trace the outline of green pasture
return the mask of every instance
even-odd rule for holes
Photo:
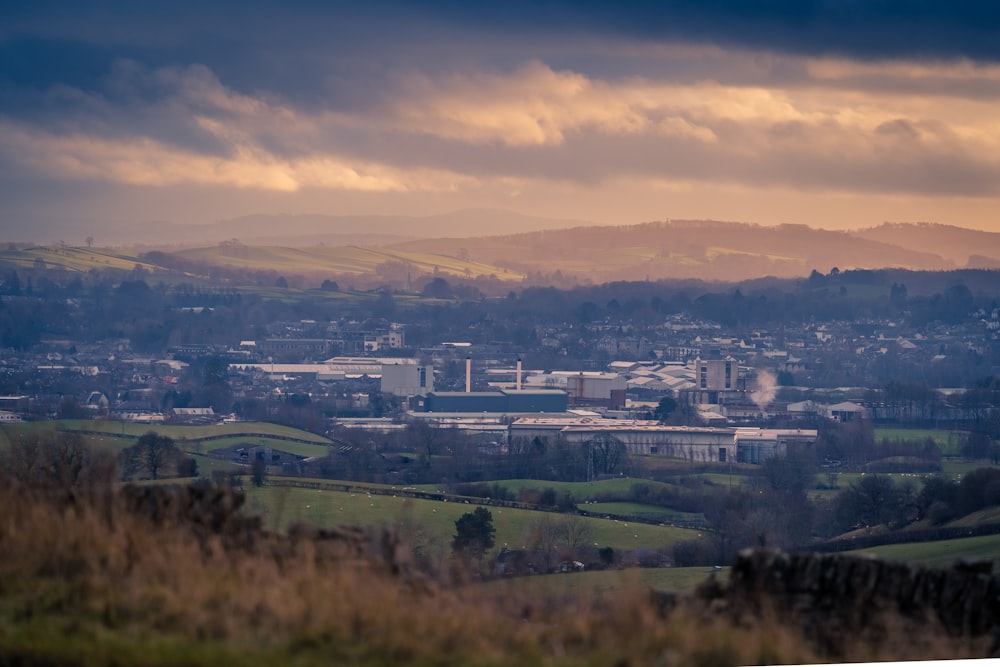
[[[563,492],[569,492],[577,502],[592,500],[604,495],[615,494],[620,495],[629,494],[635,485],[647,485],[654,491],[658,488],[672,486],[666,483],[636,478],[621,477],[590,482],[565,482],[525,479],[502,480],[483,483],[489,486],[497,485],[508,490],[516,498],[523,490],[532,489],[542,491],[551,487],[558,493]],[[421,490],[434,491],[444,490],[442,485],[419,485]]]
[[[752,478],[748,475],[737,473],[730,474],[728,473],[700,473],[695,476],[707,482],[720,486],[738,488],[742,486],[748,486]]]
[[[970,461],[966,459],[943,459],[941,463],[941,474],[954,478],[958,478],[976,469],[984,467],[992,467],[984,461]]]
[[[260,514],[268,525],[281,529],[298,522],[306,522],[323,527],[350,525],[368,527],[395,525],[418,527],[425,540],[439,546],[449,546],[455,531],[455,521],[465,513],[473,511],[478,506],[454,501],[439,501],[368,494],[362,491],[346,492],[267,485],[247,488],[246,508],[249,513]],[[504,545],[517,549],[526,546],[533,527],[539,521],[561,522],[570,519],[581,522],[589,533],[588,541],[620,550],[628,550],[642,547],[654,549],[667,548],[676,542],[699,537],[698,531],[671,527],[510,508],[489,507],[496,530],[496,547]]]
[[[199,426],[168,425],[162,424],[141,424],[103,420],[59,420],[0,425],[0,446],[11,438],[34,433],[39,434],[58,431],[87,431],[83,438],[90,445],[120,449],[134,443],[134,439],[150,431],[172,438],[182,449],[193,454],[208,454],[216,450],[239,445],[257,445],[303,457],[323,457],[329,452],[330,441],[315,434],[285,426],[263,422],[246,422]],[[201,440],[211,436],[226,436],[221,438],[205,441]],[[298,442],[282,438],[293,438],[310,442]]]
[[[131,271],[140,265],[146,271],[163,271],[160,268],[142,261],[135,257],[120,254],[105,248],[94,248],[38,246],[24,249],[0,251],[0,263],[17,266],[32,267],[40,260],[48,268],[59,268],[74,272],[86,272],[92,269],[114,269]]]
[[[955,526],[959,527],[970,526],[975,526],[989,524],[1000,524],[1000,507],[993,506],[969,514],[953,521],[947,523],[948,527]]]
[[[125,435],[138,437],[150,431],[154,431],[178,441],[185,440],[193,441],[211,436],[226,436],[257,435],[289,437],[312,442],[323,445],[329,445],[330,441],[322,436],[290,427],[266,422],[240,422],[195,426],[164,424],[146,424],[108,420],[57,420],[48,422],[32,422],[31,426],[52,424],[57,430],[80,430],[105,432],[111,435]]]
[[[957,559],[991,560],[1000,561],[1000,535],[988,535],[957,539],[918,543],[886,545],[848,552],[857,555],[871,555],[882,559],[936,567],[950,567]]]
[[[595,514],[622,515],[636,516],[644,519],[662,522],[681,521],[695,521],[704,520],[704,515],[700,513],[683,512],[671,510],[660,506],[626,502],[595,502],[597,503],[580,504],[579,509]]]
[[[178,255],[207,264],[224,265],[293,274],[314,273],[343,274],[370,274],[383,265],[398,265],[419,273],[430,273],[474,278],[482,276],[495,275],[498,279],[521,282],[525,276],[521,273],[489,264],[433,253],[353,246],[320,246],[309,248],[234,245],[204,247],[178,251]]]
[[[878,427],[873,430],[876,443],[884,439],[891,441],[899,440],[922,441],[930,439],[938,446],[943,456],[950,457],[960,455],[960,450],[962,434],[953,430],[943,429],[909,428],[898,428]]]

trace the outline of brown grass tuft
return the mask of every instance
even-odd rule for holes
[[[287,534],[270,533],[234,514],[218,523],[196,521],[182,511],[171,517],[138,509],[133,495],[112,492],[111,475],[104,482],[84,476],[14,477],[7,465],[0,496],[0,663],[95,665],[224,664],[481,665],[703,665],[707,667],[817,661],[821,658],[794,627],[762,617],[734,619],[709,605],[685,600],[669,611],[637,583],[612,595],[538,596],[528,588],[451,583],[422,574],[413,567],[404,544],[391,534],[372,537],[350,531],[332,533],[301,526]],[[850,654],[851,659],[929,657],[955,651],[970,656],[982,648],[927,641],[914,651],[910,638],[902,636],[872,646],[859,643]]]

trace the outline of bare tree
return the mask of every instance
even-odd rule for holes
[[[623,442],[609,433],[601,433],[589,441],[595,473],[609,475],[615,473],[624,462],[627,456],[627,449]]]
[[[570,514],[562,517],[559,523],[559,527],[564,545],[571,551],[576,552],[585,546],[593,542],[594,534],[592,523],[586,519],[578,515]]]
[[[128,473],[132,475],[144,473],[150,479],[156,480],[172,465],[175,470],[181,458],[181,451],[171,438],[159,434],[151,430],[139,438],[136,444],[122,451],[119,459],[123,477]]]

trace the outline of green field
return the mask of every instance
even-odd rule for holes
[[[57,268],[75,272],[86,272],[92,269],[103,269],[134,270],[137,266],[146,271],[165,271],[163,269],[142,261],[136,257],[122,254],[105,248],[55,247],[38,246],[25,249],[0,251],[0,263],[28,267],[40,266],[39,261],[47,268]]]
[[[380,495],[369,495],[360,490],[356,493],[287,487],[270,484],[260,488],[247,487],[247,512],[262,515],[268,525],[279,529],[298,522],[306,522],[323,527],[350,525],[373,527],[392,525],[403,525],[420,532],[422,540],[437,552],[446,552],[455,530],[455,521],[463,514],[477,507],[463,502],[427,500]],[[668,548],[677,541],[698,538],[698,531],[655,525],[572,516],[586,527],[590,541],[600,546],[611,546],[617,550],[627,550],[641,547],[653,549]],[[510,508],[490,507],[496,532],[496,545],[519,549],[524,547],[536,521],[564,521],[567,516],[554,513]]]
[[[662,522],[681,521],[704,521],[704,516],[699,513],[680,512],[653,505],[625,502],[600,502],[579,505],[580,509],[590,513],[601,514],[634,516],[649,520]]]
[[[636,478],[621,477],[611,479],[588,482],[563,482],[527,479],[502,480],[485,483],[489,486],[497,485],[506,489],[516,497],[525,489],[544,490],[550,488],[554,489],[557,493],[566,492],[570,493],[577,502],[582,502],[595,499],[603,495],[614,494],[628,494],[635,485],[646,485],[653,489],[672,486],[666,483]],[[441,485],[420,485],[421,489],[431,491],[441,490]]]
[[[928,429],[888,428],[878,427],[873,430],[876,442],[886,439],[891,441],[900,440],[922,441],[928,439],[933,440],[941,450],[943,456],[955,456],[959,454],[961,436],[954,431],[943,429]]]
[[[205,247],[179,251],[177,255],[206,264],[231,266],[298,274],[307,273],[350,274],[355,275],[376,273],[378,268],[384,265],[397,265],[403,269],[418,273],[474,278],[492,275],[501,280],[521,282],[525,277],[522,273],[489,264],[426,252],[414,252],[377,247],[343,246],[322,246],[303,248],[234,245]]]
[[[966,538],[907,544],[886,545],[850,552],[857,555],[872,555],[885,560],[902,561],[914,564],[937,567],[949,567],[960,558],[977,560],[982,559],[1000,562],[1000,535],[986,535]]]
[[[150,431],[172,438],[184,450],[194,454],[207,454],[218,449],[245,444],[258,445],[303,457],[322,457],[328,453],[331,441],[321,436],[294,428],[263,422],[246,422],[199,426],[166,425],[162,424],[141,424],[103,420],[60,420],[0,425],[0,444],[20,434],[25,434],[64,431],[83,431],[85,441],[96,446],[120,449],[134,443],[134,439]],[[205,440],[205,438],[223,436],[219,439]],[[293,437],[296,441],[283,439]]]

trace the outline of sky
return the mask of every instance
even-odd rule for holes
[[[381,214],[425,216],[469,208],[500,208],[531,215],[618,224],[674,219],[708,219],[851,229],[891,222],[927,221],[1000,232],[1000,5],[990,0],[680,0],[601,2],[514,0],[505,3],[295,1],[52,2],[38,1],[0,8],[0,240],[98,239],[115,225],[160,221],[201,224],[253,214]]]

